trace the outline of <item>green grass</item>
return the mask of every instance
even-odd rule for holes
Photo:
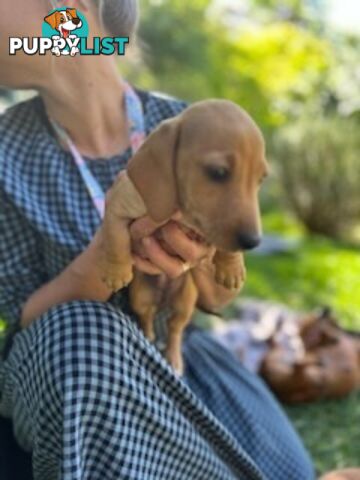
[[[334,469],[355,466],[360,466],[360,392],[353,394],[346,398],[341,400],[321,402],[305,406],[289,407],[286,409],[296,428],[313,458],[317,472],[319,475]]]
[[[280,302],[300,311],[307,311],[323,305],[328,305],[332,307],[342,325],[351,328],[360,328],[360,257],[359,250],[354,247],[343,245],[324,238],[304,235],[296,223],[286,216],[269,214],[264,216],[264,225],[267,232],[285,233],[299,240],[299,247],[290,253],[267,256],[260,256],[249,253],[246,257],[246,262],[248,275],[245,287],[241,293],[241,297],[248,296],[271,300]]]
[[[300,311],[307,311],[322,305],[328,305],[332,307],[342,325],[351,328],[360,330],[360,255],[358,249],[319,237],[307,236],[299,224],[286,214],[266,213],[263,218],[265,232],[279,233],[299,240],[299,247],[293,252],[286,254],[266,256],[247,255],[246,262],[248,272],[246,285],[239,297],[249,296],[280,302]],[[286,408],[287,412],[312,456],[318,475],[334,469],[360,465],[360,391],[344,399]]]

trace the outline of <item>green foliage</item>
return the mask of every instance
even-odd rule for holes
[[[255,6],[260,6],[272,10],[287,9],[295,13],[296,12],[300,16],[303,12],[303,6],[304,2],[301,0],[254,0],[253,2]]]
[[[224,7],[214,11],[211,0],[196,0],[189,3],[178,0],[142,1],[142,18],[140,35],[143,45],[143,62],[138,62],[128,76],[136,83],[145,88],[154,88],[191,101],[209,97],[225,97],[241,104],[253,115],[263,129],[270,134],[276,129],[307,111],[312,115],[322,115],[330,112],[356,115],[360,110],[360,86],[355,66],[357,60],[360,38],[340,36],[327,31],[325,25],[321,23],[321,8],[315,16],[316,8],[297,0],[250,0],[248,13],[239,12],[238,25],[234,21],[230,29],[225,19]]]
[[[290,21],[278,21],[268,24],[256,23],[251,27],[243,27],[230,30],[225,27],[222,18],[211,14],[210,10],[211,0],[198,0],[190,3],[168,0],[154,3],[143,2],[142,21],[140,31],[140,38],[145,45],[143,49],[144,64],[133,79],[144,86],[159,89],[190,100],[196,100],[208,97],[225,97],[241,104],[251,113],[264,129],[271,129],[284,123],[289,115],[294,115],[299,104],[303,104],[307,98],[317,94],[319,86],[325,73],[333,62],[330,44],[301,26]]]
[[[213,76],[209,78],[213,86],[213,90],[216,95],[232,99],[246,108],[264,128],[279,126],[285,122],[289,115],[293,113],[293,103],[303,101],[316,92],[317,87],[324,72],[329,67],[330,51],[327,43],[300,27],[288,22],[280,22],[239,31],[239,33],[213,45],[213,53],[212,60],[217,67]],[[221,76],[221,68],[226,69]]]
[[[351,116],[358,121],[360,120],[360,89],[359,74],[354,65],[357,65],[360,45],[360,36],[346,36],[332,35],[331,38],[334,51],[334,60],[331,67],[323,79],[319,99],[311,99],[313,104],[312,113],[315,107],[319,105],[326,114],[345,116]]]
[[[205,14],[211,0],[198,0],[190,2],[184,2],[177,0],[164,0],[160,2],[142,2],[142,20],[139,34],[143,47],[143,55],[144,63],[143,68],[139,73],[138,81],[142,82],[145,69],[147,73],[147,82],[146,86],[170,93],[179,97],[190,100],[201,96],[204,91],[208,92],[206,85],[206,73],[208,69],[208,43],[211,36],[211,29]]]
[[[154,69],[160,76],[170,67],[182,64],[186,67],[199,68],[203,66],[203,57],[198,53],[203,52],[206,48],[207,37],[209,33],[204,13],[210,1],[208,0],[193,1],[190,5],[183,2],[166,0],[162,2],[153,4],[146,2],[142,8],[143,21],[140,28],[140,36],[145,43],[151,47],[152,53],[147,57],[150,67]]]
[[[360,177],[360,166],[359,157],[360,147],[359,126],[357,121],[347,118],[342,119],[338,117],[311,118],[307,116],[293,124],[280,130],[275,137],[274,148],[275,158],[278,164],[284,192],[293,211],[310,231],[336,238],[340,238],[347,235],[360,219],[360,197],[359,193]]]

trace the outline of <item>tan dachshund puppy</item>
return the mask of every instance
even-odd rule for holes
[[[181,341],[183,330],[190,320],[197,302],[198,294],[191,272],[187,272],[180,279],[170,280],[163,275],[151,276],[136,272],[134,277],[129,226],[131,221],[147,214],[156,222],[164,223],[178,210],[182,212],[184,228],[217,248],[213,260],[216,281],[228,289],[237,289],[243,284],[245,273],[242,251],[257,246],[260,240],[261,228],[258,199],[259,186],[267,171],[264,142],[260,130],[246,112],[232,102],[223,100],[208,100],[193,104],[178,116],[163,122],[147,139],[129,163],[126,175],[120,175],[108,193],[103,228],[104,248],[103,275],[105,283],[115,292],[130,283],[130,302],[147,337],[153,339],[153,319],[160,307],[169,306],[173,309],[168,325],[167,359],[177,372],[182,373]],[[119,235],[119,224],[123,227]]]
[[[339,398],[344,396],[360,387],[360,339],[355,335],[342,330],[333,319],[330,312],[326,309],[321,315],[311,315],[303,319],[300,335],[304,348],[304,354],[302,358],[295,361],[281,345],[274,344],[264,360],[261,372],[266,381],[281,400],[287,403],[299,403],[315,401],[319,399],[330,398]]]

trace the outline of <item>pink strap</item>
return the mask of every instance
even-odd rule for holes
[[[86,163],[66,131],[52,119],[50,120],[55,130],[61,139],[67,144],[84,182],[95,207],[100,215],[100,219],[104,217],[105,207],[105,194],[98,182],[92,174]],[[123,82],[124,91],[124,95],[126,110],[130,126],[130,142],[132,151],[132,155],[134,155],[146,138],[144,114],[141,101],[136,93],[128,82]]]

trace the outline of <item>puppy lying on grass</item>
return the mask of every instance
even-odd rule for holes
[[[294,331],[291,344],[298,345],[298,351],[290,350],[288,345],[281,341],[281,337],[275,334],[270,341],[271,347],[262,364],[261,373],[264,378],[271,388],[283,402],[291,404],[310,402],[328,398],[340,398],[360,388],[360,335],[342,329],[329,308],[324,308],[320,314],[311,314],[299,319],[299,331]]]
[[[258,199],[259,186],[267,171],[264,142],[261,132],[247,113],[234,103],[223,100],[208,100],[193,104],[178,116],[163,122],[150,135],[129,163],[126,174],[120,175],[108,193],[103,228],[104,239],[103,278],[108,287],[115,292],[129,284],[130,305],[138,316],[144,333],[150,339],[154,339],[153,324],[156,311],[169,305],[173,311],[168,322],[167,359],[178,373],[182,373],[181,341],[184,328],[189,322],[197,302],[198,292],[190,269],[180,279],[172,280],[162,275],[150,276],[134,270],[131,252],[129,225],[133,220],[146,215],[160,223],[166,223],[178,209],[182,215],[182,225],[187,233],[215,247],[216,251],[213,257],[216,281],[228,289],[237,289],[244,282],[245,272],[242,251],[256,247],[260,243],[261,229]],[[119,235],[119,224],[123,227]]]

